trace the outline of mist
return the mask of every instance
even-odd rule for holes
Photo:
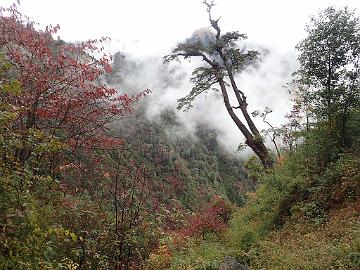
[[[194,108],[185,112],[176,110],[178,99],[186,96],[193,86],[190,82],[191,73],[195,67],[204,64],[198,59],[187,60],[177,63],[163,64],[163,55],[139,56],[123,52],[117,52],[113,58],[113,72],[107,80],[109,84],[122,92],[132,94],[148,88],[153,92],[142,101],[138,108],[145,111],[145,116],[151,121],[160,121],[160,114],[166,110],[174,110],[180,124],[179,128],[167,130],[169,136],[183,137],[190,136],[195,138],[196,127],[200,124],[205,124],[219,131],[218,142],[230,153],[235,153],[239,144],[244,142],[243,136],[231,119],[224,105],[220,94],[213,91],[200,95],[193,103]],[[290,111],[291,105],[289,94],[283,86],[291,80],[291,74],[297,69],[296,51],[283,51],[250,41],[246,41],[246,46],[252,49],[258,49],[261,53],[260,60],[256,66],[247,69],[236,76],[238,87],[246,93],[249,106],[249,111],[262,110],[267,106],[274,110],[267,118],[274,126],[279,126],[286,121],[284,115]],[[260,130],[267,127],[261,120],[254,118]],[[247,155],[252,152],[248,149],[242,155]],[[230,95],[230,99],[234,101],[235,97]],[[202,33],[202,31],[195,31],[196,34]],[[208,35],[203,36],[208,39]]]

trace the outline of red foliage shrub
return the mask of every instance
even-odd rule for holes
[[[226,228],[232,211],[231,206],[223,199],[217,196],[204,210],[203,212],[193,215],[188,221],[188,225],[179,231],[179,235],[186,238],[189,237],[204,237],[206,233],[219,233],[223,232]]]
[[[7,60],[12,66],[11,73],[21,84],[22,92],[18,97],[14,97],[6,102],[21,109],[16,125],[16,129],[25,130],[32,128],[36,128],[58,137],[73,148],[113,147],[123,141],[108,137],[107,125],[118,117],[123,117],[132,112],[132,104],[150,91],[144,91],[135,96],[130,97],[123,93],[118,93],[115,89],[110,88],[101,81],[101,76],[111,71],[111,57],[104,53],[104,48],[100,46],[108,39],[90,40],[76,44],[69,44],[59,40],[54,40],[51,36],[58,31],[60,25],[47,27],[44,31],[36,30],[36,24],[18,12],[15,5],[7,9],[0,9],[0,50]],[[5,95],[0,98],[5,99]]]

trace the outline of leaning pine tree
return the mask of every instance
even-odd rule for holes
[[[185,59],[193,57],[197,57],[201,58],[205,65],[199,67],[194,70],[191,80],[194,84],[194,86],[188,95],[178,100],[178,109],[188,109],[192,107],[191,102],[203,92],[214,89],[214,85],[219,86],[225,106],[230,116],[234,122],[246,139],[245,143],[252,149],[259,158],[265,168],[273,168],[274,162],[268,150],[263,141],[259,131],[252,119],[248,111],[248,107],[247,98],[244,92],[238,88],[234,76],[257,59],[259,53],[256,51],[244,51],[237,46],[237,42],[247,38],[245,34],[241,34],[237,32],[229,32],[222,34],[218,23],[219,19],[213,20],[211,14],[211,10],[214,5],[214,1],[206,1],[202,2],[207,6],[207,10],[211,27],[215,30],[215,34],[208,36],[206,42],[202,39],[198,37],[193,38],[183,43],[179,43],[172,53],[164,57],[164,62],[169,62],[177,60],[181,57]],[[236,105],[234,106],[230,103],[229,94],[232,90],[236,98]],[[234,110],[240,110],[245,120],[241,120]]]

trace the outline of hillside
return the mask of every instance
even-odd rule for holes
[[[246,35],[236,31],[223,32],[221,19],[214,16],[215,1],[206,0],[202,2],[210,28],[202,28],[175,45],[163,58],[131,56],[116,49],[109,54],[110,38],[91,39],[86,41],[64,41],[58,36],[60,25],[43,27],[18,11],[19,2],[0,10],[0,270],[88,269],[145,270],[344,269],[360,269],[360,18],[349,8],[327,7],[311,18],[305,29],[306,36],[297,44],[297,70],[287,80],[286,88],[291,100],[271,88],[286,77],[289,62],[261,69],[270,63],[275,54],[268,48],[257,47]],[[261,108],[264,103],[292,104],[291,110],[280,121],[270,107]],[[179,66],[184,60],[191,61],[191,65]],[[205,102],[198,101],[200,96],[206,96]],[[280,100],[269,100],[275,96]]]
[[[239,208],[234,212],[226,230],[214,235],[209,234],[204,237],[198,237],[188,238],[185,243],[174,243],[171,236],[166,242],[167,247],[173,255],[165,268],[157,267],[163,265],[161,258],[165,257],[160,249],[153,257],[150,269],[180,269],[184,267],[188,269],[218,269],[224,258],[230,256],[253,269],[358,269],[360,265],[360,217],[359,213],[360,171],[360,162],[358,152],[349,152],[322,168],[316,166],[310,170],[306,170],[310,158],[316,158],[309,156],[303,157],[300,148],[299,152],[285,158],[283,162],[277,166],[271,174],[261,176],[261,182],[256,191],[250,195],[250,199],[245,207]]]

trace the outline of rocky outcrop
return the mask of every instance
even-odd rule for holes
[[[225,257],[223,262],[220,265],[219,270],[250,270],[247,266],[240,264],[235,258],[231,257]]]

